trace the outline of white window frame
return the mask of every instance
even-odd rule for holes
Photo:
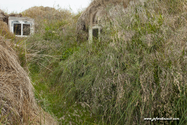
[[[14,25],[17,24],[21,24],[21,35],[16,35],[14,36],[21,37],[27,37],[31,35],[32,34],[34,34],[34,19],[29,18],[25,17],[9,17],[8,20],[9,28],[10,32],[14,33],[15,35],[14,30]],[[30,34],[28,35],[23,35],[23,25],[25,24],[29,24],[30,26]]]
[[[102,26],[96,25],[94,26],[89,28],[89,43],[92,43],[93,41],[93,31],[94,29],[98,29],[98,40],[100,41],[101,27]]]
[[[27,36],[31,35],[31,23],[26,23],[22,21],[20,21],[16,22],[14,24],[14,21],[11,25],[13,26],[11,26],[12,30],[11,30],[15,35],[14,30],[14,25],[17,24],[21,24],[21,35],[16,35],[14,36],[23,37],[29,37]],[[25,24],[29,24],[30,26],[30,34],[28,35],[23,35],[23,25]]]

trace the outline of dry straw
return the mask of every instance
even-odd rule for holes
[[[10,33],[8,27],[7,23],[6,23],[2,21],[0,21],[0,34],[6,37],[7,38],[14,38],[14,34]]]
[[[130,1],[131,0],[93,0],[91,4],[87,8],[81,15],[79,18],[77,28],[78,31],[83,29],[83,25],[85,25],[87,28],[90,24],[90,22],[90,21],[94,21],[92,22],[91,23],[93,23],[97,20],[98,20],[99,17],[102,17],[107,15],[107,12],[106,7],[109,5],[115,5],[119,4],[123,6],[125,8],[126,8]],[[114,12],[115,14],[115,11]]]
[[[88,28],[91,27],[96,24],[97,25],[105,25],[106,22],[110,22],[110,21],[114,22],[115,18],[116,18],[115,15],[118,15],[116,9],[118,10],[122,10],[126,9],[129,4],[130,1],[133,1],[131,0],[93,0],[89,6],[87,8],[81,15],[78,20],[77,24],[77,28],[78,38],[79,36],[82,41],[85,38],[83,37],[88,37],[88,34],[86,34],[83,32],[81,31],[87,31],[88,33]],[[82,35],[83,34],[85,35]]]
[[[24,70],[20,65],[15,51],[11,48],[11,44],[6,41],[5,41],[3,37],[0,37],[0,123],[5,124],[12,125],[21,124],[25,125],[32,124],[36,125],[39,124],[51,125],[56,124],[55,120],[47,113],[46,113],[37,105],[35,100],[33,91],[33,87],[29,78],[27,74]]]

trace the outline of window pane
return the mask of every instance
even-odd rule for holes
[[[14,24],[14,34],[17,35],[21,35],[21,24]]]
[[[23,24],[23,35],[30,35],[30,24]]]

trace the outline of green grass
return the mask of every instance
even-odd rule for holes
[[[76,28],[77,15],[71,17],[67,24],[65,20],[53,20],[53,23],[49,22],[42,24],[43,28],[37,30],[38,32],[33,36],[27,39],[27,53],[36,55],[27,57],[27,63],[35,90],[35,95],[38,102],[43,108],[46,111],[57,117],[60,124],[107,124],[111,125],[150,124],[150,123],[142,120],[145,118],[151,118],[160,117],[169,118],[171,117],[181,119],[178,121],[165,122],[165,124],[178,125],[186,124],[187,116],[186,118],[187,105],[186,96],[187,92],[186,83],[187,79],[186,72],[187,67],[186,54],[187,54],[185,33],[186,21],[185,10],[180,9],[187,4],[185,0],[175,1],[169,1],[149,0],[145,5],[139,4],[134,5],[124,17],[116,18],[119,25],[110,27],[114,30],[105,31],[101,41],[94,41],[90,45],[87,41],[83,41],[77,44],[76,37]],[[51,31],[63,25],[65,30],[59,30]],[[117,37],[120,31],[125,38],[121,37]],[[156,121],[155,124],[161,124],[165,121]]]

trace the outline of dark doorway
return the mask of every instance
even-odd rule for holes
[[[14,24],[14,34],[17,35],[21,35],[21,24]]]
[[[93,29],[93,37],[96,39],[98,39],[99,31],[98,29]]]
[[[30,24],[23,24],[23,35],[30,35]]]

